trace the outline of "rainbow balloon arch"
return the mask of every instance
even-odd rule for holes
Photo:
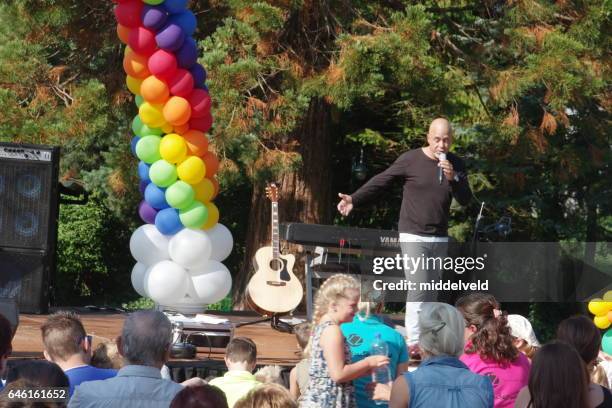
[[[115,12],[118,38],[126,45],[123,59],[127,88],[134,94],[138,112],[132,122],[133,138],[131,144],[132,152],[138,159],[139,188],[143,198],[138,207],[138,213],[145,224],[134,231],[130,240],[130,251],[137,262],[132,271],[131,280],[134,289],[141,295],[150,298],[163,308],[186,313],[196,313],[225,297],[231,289],[232,281],[230,273],[222,262],[231,252],[234,243],[230,231],[219,222],[219,211],[213,201],[219,192],[219,184],[215,177],[219,164],[217,156],[210,149],[206,133],[212,127],[211,100],[206,83],[206,70],[197,62],[198,48],[192,36],[196,28],[196,16],[186,7],[188,0],[116,0]]]

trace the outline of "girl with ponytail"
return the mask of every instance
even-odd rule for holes
[[[456,302],[456,306],[466,320],[465,335],[465,352],[460,359],[474,372],[491,378],[495,396],[495,408],[509,408],[513,407],[519,392],[528,382],[530,367],[529,359],[515,347],[505,314],[501,312],[499,303],[492,295],[481,293],[474,293],[461,298]]]
[[[348,275],[337,274],[329,278],[322,284],[317,293],[314,304],[313,323],[314,327],[312,336],[306,350],[310,358],[309,377],[309,385],[306,392],[300,399],[300,407],[355,408],[354,390],[351,381],[369,373],[375,368],[383,366],[389,363],[389,358],[385,356],[370,356],[358,362],[351,364],[351,353],[339,325],[343,323],[352,321],[356,313],[360,295],[360,285],[356,279]]]

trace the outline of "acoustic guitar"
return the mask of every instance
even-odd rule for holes
[[[256,253],[254,259],[255,274],[251,278],[247,286],[246,301],[248,306],[263,315],[285,314],[296,308],[301,302],[303,295],[303,286],[293,272],[295,257],[291,254],[281,254],[279,248],[278,187],[274,184],[270,184],[266,189],[266,195],[271,201],[271,222],[272,234],[271,245],[260,248]]]

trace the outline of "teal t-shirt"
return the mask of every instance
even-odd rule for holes
[[[389,366],[392,378],[394,380],[398,364],[408,362],[409,358],[408,350],[404,339],[402,335],[391,327],[385,324],[381,318],[377,316],[369,316],[366,320],[361,320],[359,316],[355,316],[352,322],[341,324],[341,330],[349,345],[352,356],[352,362],[356,362],[370,356],[370,346],[374,339],[377,333],[380,333],[381,339],[387,343],[389,350],[390,365]],[[356,401],[359,408],[379,408],[387,405],[377,405],[369,396],[365,388],[366,384],[371,382],[371,376],[367,375],[359,378],[353,381],[355,392]]]

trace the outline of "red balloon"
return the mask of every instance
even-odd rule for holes
[[[191,116],[193,118],[199,118],[203,117],[210,112],[211,106],[211,99],[209,95],[205,90],[201,89],[194,89],[192,93],[187,97],[187,99],[191,106],[192,111]]]
[[[189,122],[189,128],[201,131],[205,133],[211,128],[213,122],[213,118],[209,111],[208,114],[200,118],[192,118]]]
[[[192,92],[194,85],[194,81],[193,77],[189,71],[182,69],[178,69],[174,75],[168,79],[168,84],[172,95],[184,97],[186,98]]]
[[[129,36],[128,43],[131,49],[138,54],[142,55],[147,56],[151,55],[156,49],[155,33],[141,26],[135,29],[131,30]]]
[[[201,157],[205,164],[206,172],[206,177],[211,179],[213,175],[218,171],[219,165],[219,161],[216,155],[210,151],[206,153]]]
[[[159,49],[153,53],[149,59],[148,64],[149,71],[156,76],[167,79],[174,77],[176,73],[177,67],[177,61],[175,55],[172,53],[162,49]]]
[[[117,21],[123,26],[131,28],[135,28],[141,25],[141,14],[143,7],[143,3],[139,0],[133,0],[129,1],[122,2],[115,7],[114,11]]]

